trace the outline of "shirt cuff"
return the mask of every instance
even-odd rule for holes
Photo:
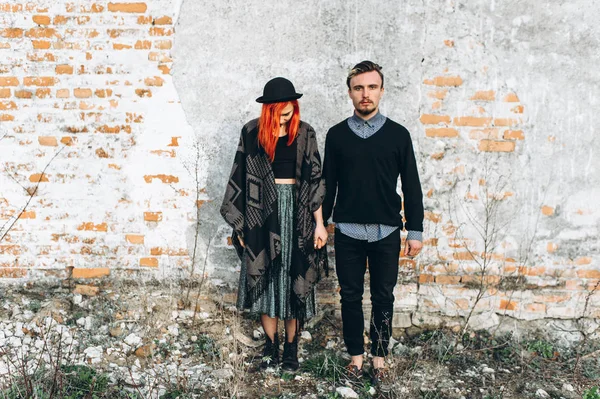
[[[407,236],[406,240],[417,240],[421,242],[423,241],[422,236],[422,232],[420,231],[413,231],[409,230]]]

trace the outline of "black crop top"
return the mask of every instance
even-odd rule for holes
[[[296,168],[297,140],[294,140],[291,145],[287,145],[288,136],[283,136],[278,139],[275,151],[275,157],[272,166],[275,178],[288,179],[288,178],[295,179],[296,177]]]

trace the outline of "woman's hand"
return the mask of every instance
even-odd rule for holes
[[[240,237],[238,237],[239,242],[243,249],[244,247],[245,249],[245,245],[243,239]]]
[[[315,228],[314,239],[314,248],[317,249],[321,249],[326,244],[328,237],[328,233],[323,223],[317,223]]]

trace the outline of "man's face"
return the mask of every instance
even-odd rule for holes
[[[350,82],[349,95],[358,114],[362,116],[372,116],[378,109],[379,102],[384,92],[382,85],[382,80],[377,71],[369,71],[353,77]]]

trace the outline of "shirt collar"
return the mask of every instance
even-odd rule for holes
[[[350,119],[352,123],[358,126],[366,125],[370,127],[381,126],[385,120],[385,116],[384,116],[378,111],[373,117],[368,120],[365,120],[360,117],[354,113]]]

